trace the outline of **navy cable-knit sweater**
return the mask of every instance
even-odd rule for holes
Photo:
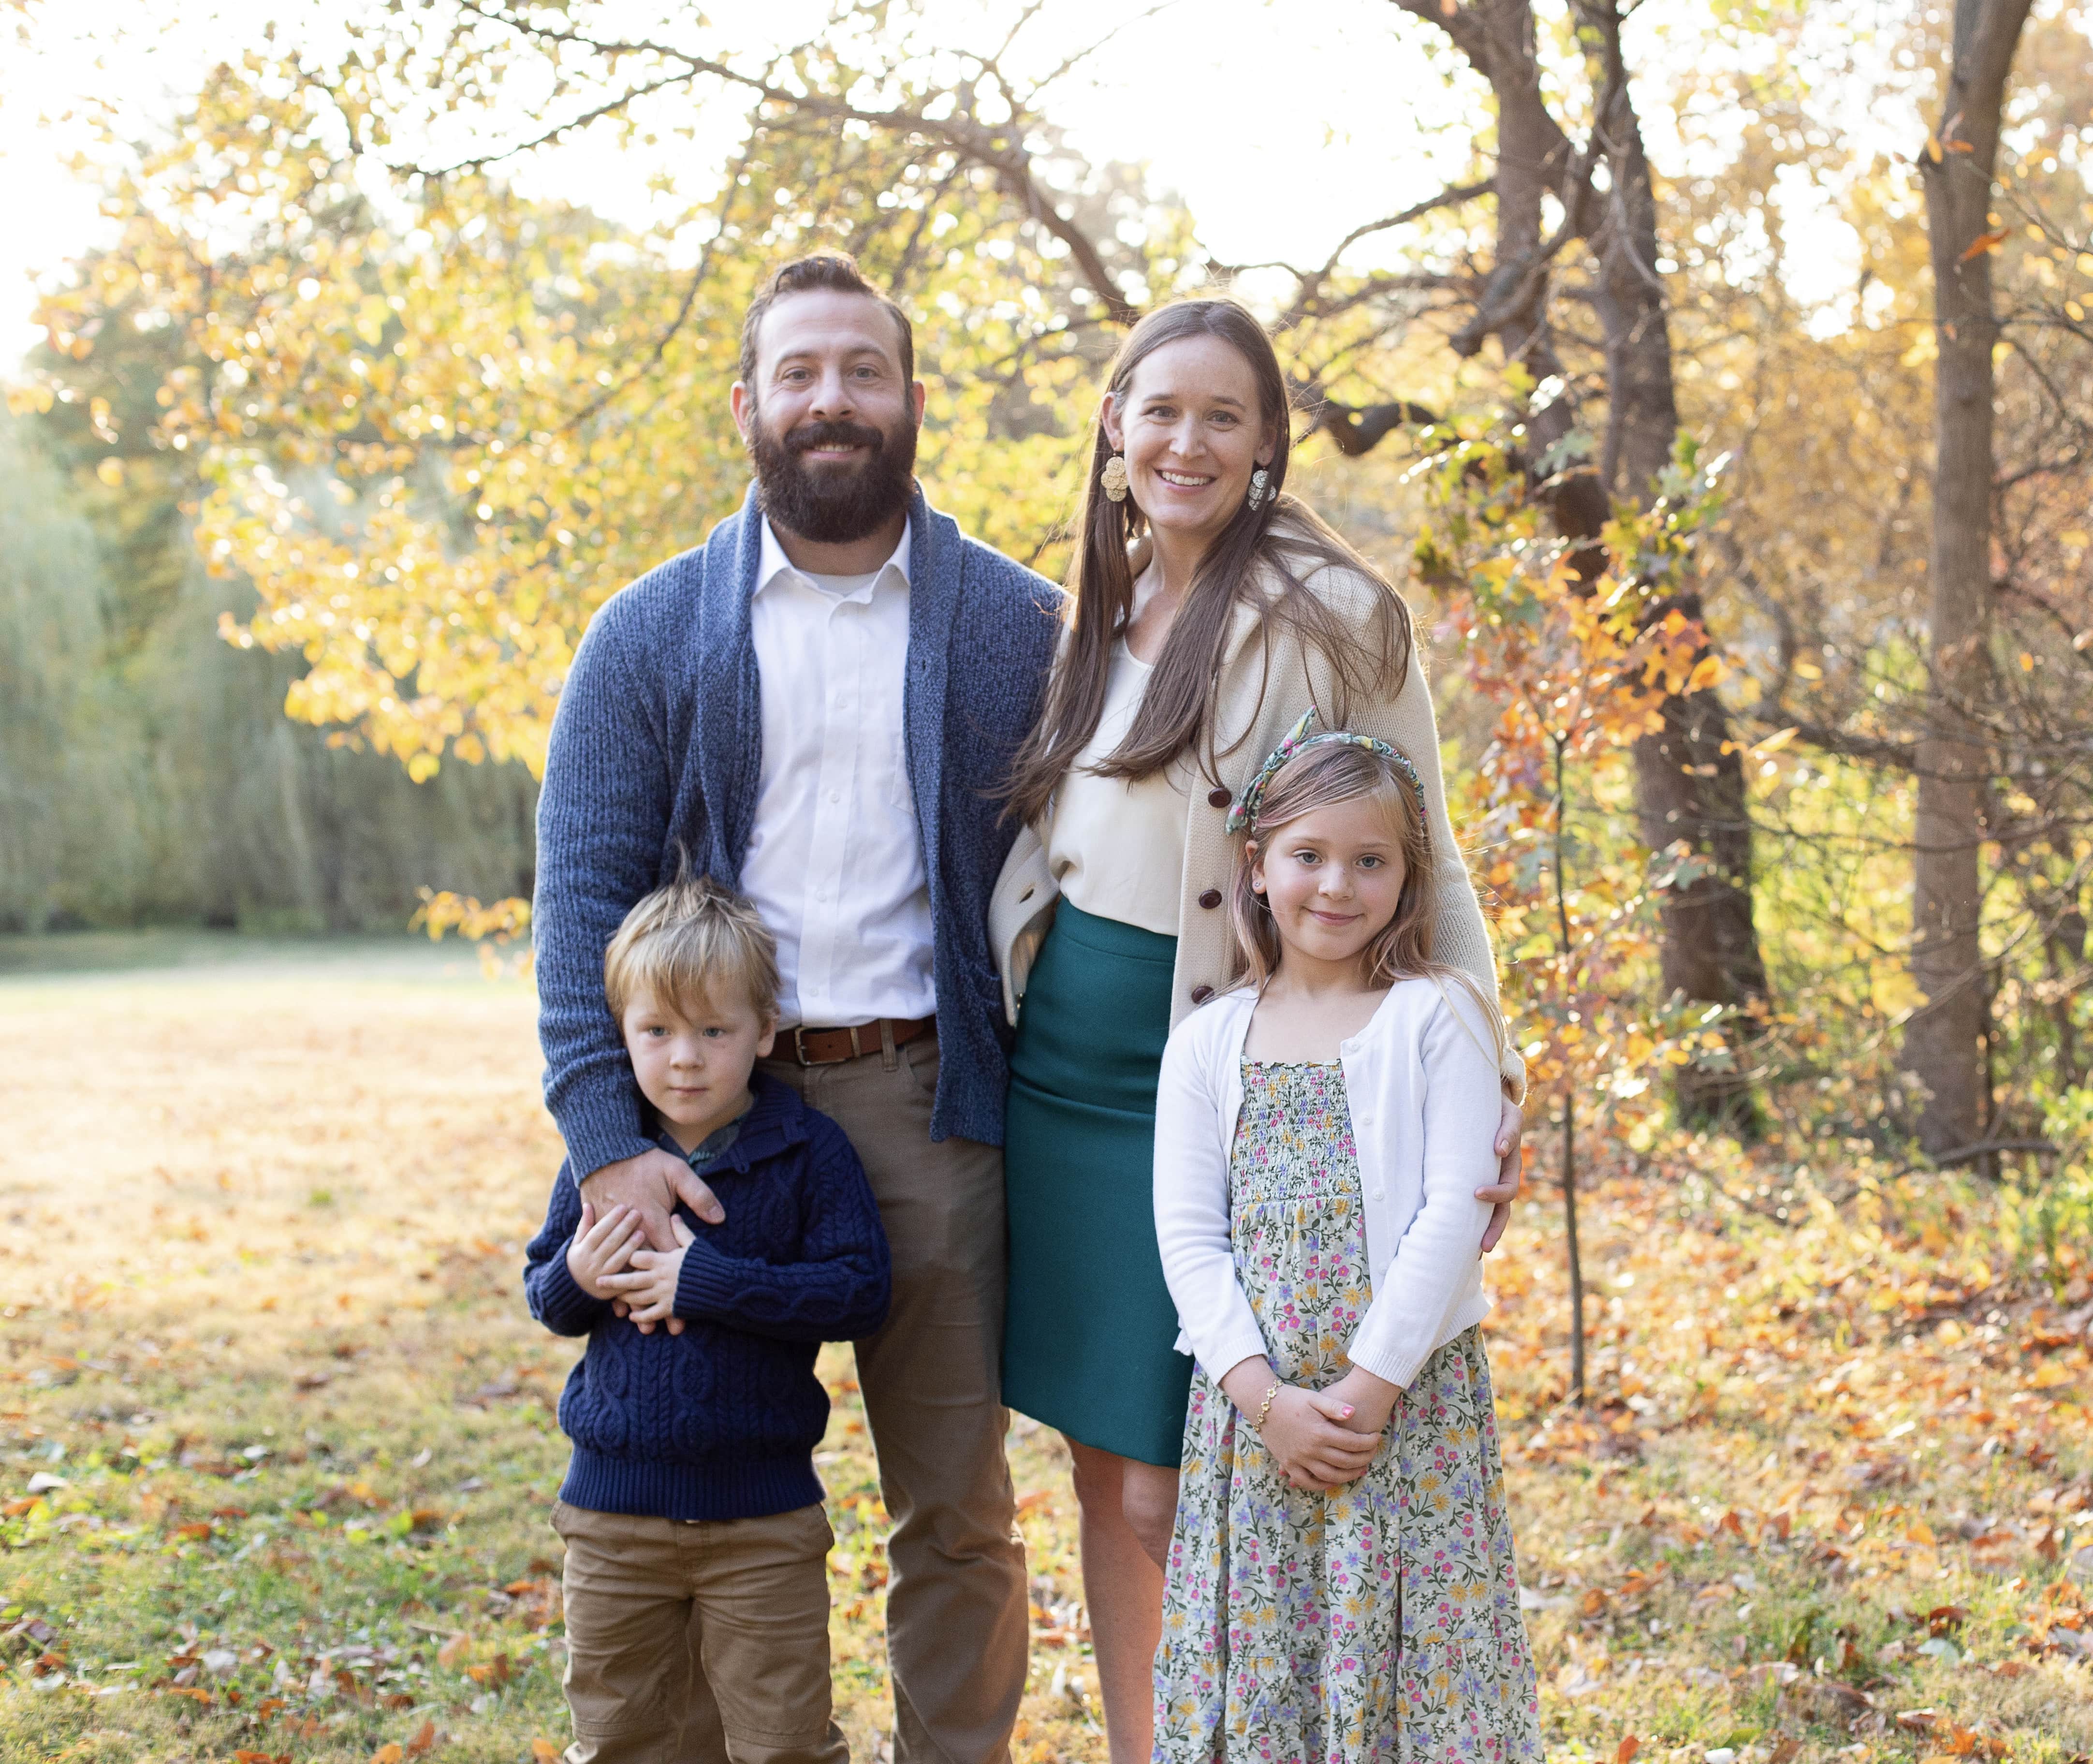
[[[719,524],[703,545],[670,560],[613,596],[595,615],[570,665],[552,726],[539,807],[537,883],[533,916],[546,1100],[582,1176],[649,1149],[618,1026],[605,1004],[602,968],[606,946],[633,905],[684,866],[736,887],[753,823],[761,762],[761,696],[749,612],[761,553],[761,518],[753,487],[743,510]],[[930,897],[940,1064],[930,1133],[1001,1145],[1008,1077],[1002,990],[987,943],[987,902],[1016,833],[997,794],[1038,715],[1060,633],[1060,591],[1037,574],[964,535],[951,519],[931,509],[919,489],[912,496],[904,739]]]
[[[561,1498],[581,1509],[685,1520],[734,1519],[795,1510],[824,1498],[811,1458],[826,1429],[830,1402],[813,1368],[821,1341],[864,1337],[884,1321],[891,1285],[888,1247],[860,1162],[840,1128],[783,1085],[758,1073],[751,1079],[755,1100],[731,1145],[704,1167],[704,1179],[726,1207],[726,1222],[709,1225],[678,1209],[696,1237],[684,1256],[674,1307],[685,1331],[645,1333],[576,1285],[566,1261],[582,1211],[570,1159],[554,1183],[544,1227],[526,1248],[526,1289],[532,1314],[557,1333],[590,1337],[559,1401],[559,1422],[574,1448]]]

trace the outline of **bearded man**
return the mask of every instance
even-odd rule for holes
[[[604,947],[631,905],[687,865],[751,895],[778,941],[782,1020],[770,1072],[843,1126],[867,1169],[893,1252],[892,1311],[879,1334],[856,1344],[858,1372],[893,1530],[887,1613],[897,1764],[971,1764],[1005,1757],[1027,1667],[1027,1597],[999,1393],[1005,1246],[1001,1146],[1007,1073],[1001,990],[986,939],[987,902],[1012,837],[997,794],[1038,712],[1058,633],[1055,587],[965,535],[929,505],[912,474],[923,403],[908,318],[843,258],[815,255],[780,269],[748,310],[730,409],[756,469],[747,501],[705,541],[624,588],[599,611],[577,652],[553,726],[540,805],[535,925],[547,1096],[587,1201],[637,1208],[656,1247],[672,1249],[674,1204],[717,1222],[724,1211],[689,1165],[654,1146],[604,991]],[[691,1753],[719,1757],[719,1715],[709,1713]]]

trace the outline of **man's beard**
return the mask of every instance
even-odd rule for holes
[[[808,423],[780,437],[767,428],[759,408],[751,417],[748,441],[756,472],[760,504],[770,520],[801,538],[822,544],[847,544],[873,535],[905,509],[911,494],[917,435],[916,424],[905,415],[890,434],[861,423],[838,421]],[[837,444],[864,446],[873,450],[869,457],[854,466],[829,466],[810,469],[804,456],[810,448]]]

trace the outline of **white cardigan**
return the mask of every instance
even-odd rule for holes
[[[1491,1306],[1481,1285],[1480,1242],[1491,1209],[1473,1191],[1496,1180],[1494,1138],[1502,1108],[1500,1075],[1487,1021],[1459,985],[1422,977],[1397,983],[1365,1028],[1339,1049],[1358,1160],[1373,1298],[1347,1348],[1352,1363],[1406,1389],[1435,1350],[1481,1320]],[[1230,1154],[1243,1098],[1242,1054],[1257,999],[1247,986],[1216,999],[1184,1020],[1171,1034],[1163,1060],[1156,1119],[1153,1198],[1163,1266],[1183,1331],[1176,1342],[1217,1380],[1242,1362],[1270,1350],[1236,1274],[1230,1233]]]

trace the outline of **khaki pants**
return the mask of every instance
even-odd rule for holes
[[[566,1764],[848,1764],[848,1748],[831,1717],[826,1559],[833,1536],[820,1505],[760,1519],[693,1523],[586,1510],[558,1502],[552,1522],[566,1545],[563,1592],[569,1656],[565,1685],[577,1736]]]
[[[893,1520],[886,1612],[889,1659],[895,1707],[895,1764],[996,1764],[1006,1758],[1028,1667],[1028,1609],[1023,1545],[1016,1532],[1014,1494],[1003,1446],[1008,1419],[999,1398],[1006,1257],[1002,1155],[998,1149],[955,1138],[932,1143],[929,1127],[938,1061],[934,1040],[925,1038],[891,1052],[804,1069],[786,1060],[766,1061],[763,1068],[841,1125],[864,1164],[891,1248],[893,1298],[888,1321],[876,1336],[856,1344],[857,1372],[878,1458],[884,1502]]]

